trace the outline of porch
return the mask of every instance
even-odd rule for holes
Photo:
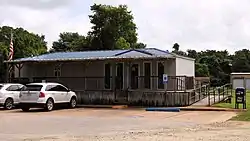
[[[48,82],[56,82],[61,83],[65,85],[71,89],[75,91],[78,97],[78,103],[86,105],[103,105],[122,104],[126,104],[132,106],[185,106],[190,105],[197,101],[197,93],[191,88],[187,89],[193,82],[193,78],[184,76],[168,76],[169,83],[166,85],[176,85],[173,87],[168,86],[168,89],[158,89],[154,90],[145,88],[145,77],[140,75],[134,83],[141,82],[139,87],[137,89],[129,87],[126,89],[120,89],[116,87],[115,89],[106,89],[102,86],[105,81],[105,77],[34,77],[31,82],[28,78],[18,78],[12,79],[12,82],[23,83],[23,84],[33,82],[42,82],[42,80],[46,80]],[[150,80],[158,81],[159,76],[151,76]],[[82,87],[82,89],[74,89],[74,87]],[[110,81],[112,82],[114,78],[110,77]],[[117,76],[114,80],[118,80]]]
[[[129,89],[134,90],[174,91],[184,91],[194,89],[194,77],[182,75],[176,76],[176,68],[175,59],[153,59],[141,60],[142,59],[133,61],[129,60],[121,60],[89,61],[61,62],[27,62],[15,64],[16,66],[14,80],[13,78],[9,81],[17,81],[17,80],[29,82],[40,82],[44,80],[51,82],[59,82],[75,90],[114,90],[116,89],[125,90]],[[163,74],[167,74],[168,78],[168,83],[163,83]]]

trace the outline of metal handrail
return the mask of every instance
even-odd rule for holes
[[[220,96],[218,98],[220,99],[217,101],[221,102],[220,101],[225,99],[226,98],[230,95],[232,95],[232,89],[230,93],[228,93],[228,86],[231,87],[232,85],[233,84],[229,83],[224,85],[223,86],[214,88],[214,89],[209,91],[208,100],[209,106],[211,106],[211,100],[212,98],[214,102],[213,102],[214,104],[216,100],[216,96]],[[227,90],[224,89],[227,88]],[[218,94],[215,93],[218,92]],[[221,98],[222,95],[222,100]],[[212,96],[214,97],[211,97]]]
[[[194,96],[189,97],[190,100],[188,101],[192,100],[193,99],[195,100],[190,103],[189,101],[189,104],[189,105],[193,104],[205,98],[206,96],[202,95],[205,94],[200,91],[202,91],[202,88],[205,88],[205,93],[207,95],[207,88],[209,88],[210,84],[208,84],[204,85],[200,86],[202,87],[196,88],[190,91],[190,93],[195,93]],[[200,98],[196,99],[196,96],[197,98],[196,92],[199,91],[198,96]]]

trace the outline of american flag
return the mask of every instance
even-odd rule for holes
[[[10,62],[13,58],[14,53],[13,40],[13,35],[11,31],[10,45],[9,48],[10,46],[9,50],[9,54],[8,59]]]
[[[11,61],[13,58],[14,52],[13,39],[13,35],[11,30],[11,36],[10,41],[9,52],[8,61]],[[12,65],[10,65],[9,68],[8,72],[9,70],[9,77],[11,78],[13,72],[13,68],[14,69]]]

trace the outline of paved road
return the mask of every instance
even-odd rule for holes
[[[67,136],[89,136],[122,133],[143,130],[154,130],[170,128],[189,127],[194,127],[201,124],[208,124],[216,122],[222,122],[230,118],[235,115],[235,113],[229,112],[180,112],[176,113],[162,112],[148,112],[141,110],[128,110],[106,109],[87,109],[79,108],[81,109],[63,110],[58,110],[50,112],[44,112],[40,110],[36,110],[29,112],[23,112],[20,110],[16,110],[8,111],[0,110],[0,140],[11,141],[32,140],[52,140],[65,138]]]

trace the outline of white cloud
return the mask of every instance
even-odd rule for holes
[[[148,44],[148,46],[152,46],[163,49],[171,49],[172,45],[177,42],[181,45],[181,49],[185,50],[190,48],[199,50],[210,49],[228,49],[231,53],[231,51],[243,48],[248,48],[250,45],[249,34],[250,30],[249,25],[250,21],[249,11],[250,13],[250,1],[244,0],[239,1],[235,0],[220,1],[216,0],[185,0],[187,1],[179,0],[168,0],[146,1],[138,0],[135,2],[131,0],[120,0],[113,2],[107,0],[103,2],[103,0],[96,0],[100,3],[105,3],[117,5],[119,3],[128,4],[135,16],[135,20],[139,29],[140,39]]]
[[[71,0],[1,0],[0,3],[1,6],[6,6],[10,7],[8,6],[24,7],[32,9],[40,9],[38,10],[44,9],[48,9],[57,8],[63,6],[65,6],[69,4]]]
[[[0,24],[1,26],[5,25],[9,25],[15,27],[22,27],[32,32],[40,34],[44,34],[48,42],[48,46],[51,46],[53,41],[57,40],[59,33],[66,31],[73,32],[78,32],[82,34],[86,34],[88,31],[90,27],[88,16],[85,14],[81,14],[73,16],[70,13],[71,8],[63,7],[51,7],[51,8],[47,10],[43,9],[42,10],[38,9],[34,9],[26,6],[19,6],[15,5],[15,6],[10,5],[6,7],[0,7],[0,12],[4,11],[5,13],[4,15],[0,15]]]
[[[83,0],[46,0],[42,1],[26,0],[0,0],[0,12],[5,14],[0,14],[0,25],[8,25],[21,26],[28,30],[46,35],[46,38],[51,46],[52,41],[57,40],[59,33],[65,31],[77,31],[85,35],[90,29],[90,25],[88,17],[90,5],[94,3],[110,4],[114,5],[123,4],[127,4],[129,8],[133,13],[135,17],[135,21],[138,27],[139,40],[145,43],[150,47],[156,47],[162,49],[167,49],[171,50],[173,44],[177,41],[180,45],[182,50],[191,49],[203,50],[208,49],[228,49],[230,52],[238,49],[247,48],[250,46],[250,27],[248,26],[250,23],[250,0],[243,0],[239,1],[235,0],[220,1],[216,0],[157,0],[153,1],[137,0],[118,0],[114,1],[106,0]]]

